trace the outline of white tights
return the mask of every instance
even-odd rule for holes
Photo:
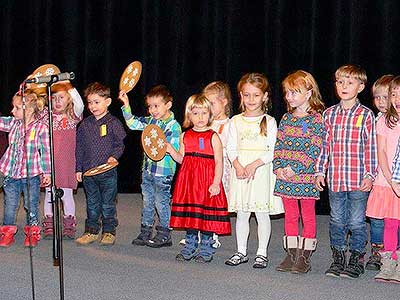
[[[267,248],[269,241],[271,233],[271,224],[269,214],[265,212],[257,212],[255,213],[258,225],[258,246],[257,255],[267,256]],[[250,228],[249,221],[251,214],[250,212],[237,212],[236,228],[237,244],[238,252],[247,255],[247,242]]]
[[[66,216],[75,216],[75,204],[73,196],[73,189],[67,188],[63,188],[61,189],[65,192],[62,198],[64,214]],[[46,188],[45,194],[44,209],[44,215],[47,216],[52,216],[53,214],[52,210],[51,197],[50,188]]]

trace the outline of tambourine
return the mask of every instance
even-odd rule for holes
[[[46,64],[39,67],[31,74],[26,78],[29,79],[38,77],[55,75],[60,73],[60,69],[56,66],[52,64]],[[34,83],[30,83],[29,85],[28,83],[28,88],[31,89],[45,88],[47,86],[46,83],[42,83],[38,84]]]
[[[121,76],[119,87],[119,90],[123,90],[127,93],[132,90],[139,80],[142,70],[142,66],[140,62],[138,61],[134,61],[128,65]]]
[[[144,151],[151,160],[156,161],[163,159],[166,153],[166,138],[164,133],[160,127],[151,123],[150,125],[146,126],[142,133],[141,140]]]
[[[112,169],[118,165],[118,164],[117,160],[116,162],[111,162],[104,164],[98,166],[90,169],[86,171],[83,175],[84,176],[92,176],[100,174],[108,171]]]

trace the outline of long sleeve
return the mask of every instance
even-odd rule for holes
[[[283,145],[285,137],[284,130],[285,123],[284,120],[285,115],[281,120],[278,127],[277,132],[277,137],[275,145],[274,154],[273,167],[274,173],[276,169],[277,169],[286,167],[287,163],[284,159],[282,159],[284,149]]]
[[[366,119],[363,133],[363,137],[365,141],[365,173],[363,177],[368,176],[373,179],[375,178],[377,169],[377,146],[376,137],[375,120],[372,112],[369,112]]]
[[[76,172],[82,172],[83,170],[82,161],[83,163],[84,149],[84,143],[83,145],[84,139],[84,134],[82,126],[79,126],[77,130],[76,139],[76,149],[75,153],[76,159]]]
[[[228,131],[228,136],[226,148],[227,150],[227,154],[230,161],[232,162],[236,159],[238,155],[237,146],[237,138],[236,121],[234,117],[230,122],[230,125]]]
[[[326,114],[326,110],[323,114],[323,121],[324,127],[323,125],[324,130],[322,134],[322,148],[320,153],[316,161],[315,168],[315,172],[317,176],[320,175],[325,176],[327,170],[329,159],[332,135],[331,137],[331,127],[328,116]]]
[[[122,106],[121,108],[126,124],[130,130],[143,130],[149,122],[150,117],[137,117],[133,115],[131,111],[131,107],[129,105],[127,106]]]
[[[274,157],[274,150],[276,142],[277,134],[277,124],[275,119],[267,116],[267,150],[265,154],[260,158],[264,163],[265,164],[271,163],[273,161]]]
[[[395,156],[393,160],[393,164],[392,169],[393,169],[392,176],[392,180],[396,182],[400,182],[400,139],[399,142],[398,142]]]
[[[118,160],[122,155],[124,151],[125,146],[123,141],[126,136],[126,133],[122,125],[119,120],[115,119],[113,123],[113,144],[113,148],[111,152],[113,157]]]
[[[41,167],[43,171],[44,174],[50,174],[51,172],[51,166],[50,149],[50,145],[49,132],[46,126],[43,126],[40,132],[38,146],[39,144],[39,150],[41,162]]]
[[[10,132],[11,128],[15,121],[15,118],[13,117],[0,117],[0,131],[9,132]]]
[[[71,96],[73,100],[74,109],[74,113],[77,118],[81,120],[84,108],[84,104],[82,99],[78,91],[74,88],[72,90],[71,88],[68,92]]]

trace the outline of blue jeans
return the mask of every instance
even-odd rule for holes
[[[26,178],[20,179],[16,179],[8,177],[5,179],[3,188],[4,190],[4,216],[3,225],[15,225],[16,214],[18,209],[20,200],[21,192],[23,193],[24,205],[25,210],[28,212],[27,217],[27,225],[39,225],[39,206],[40,184],[40,176],[36,176],[29,179],[29,194],[30,206],[28,210],[28,182]]]
[[[358,191],[336,192],[329,190],[330,211],[330,241],[331,245],[338,250],[345,250],[347,247],[347,235],[350,230],[351,234],[349,240],[349,247],[351,251],[356,251],[360,253],[364,253],[367,239],[367,229],[365,213],[369,192]]]
[[[117,169],[115,168],[99,175],[91,176],[83,176],[83,184],[86,195],[87,211],[87,218],[85,221],[85,231],[94,234],[98,234],[100,231],[100,221],[101,219],[103,233],[110,233],[115,234],[118,221],[116,217],[117,213],[116,208],[117,184]]]
[[[378,219],[369,217],[370,223],[370,242],[371,244],[382,245],[383,243],[384,222],[384,220],[382,219]]]
[[[157,211],[159,218],[159,225],[165,228],[169,228],[169,224],[171,215],[171,185],[173,177],[172,175],[164,176],[155,176],[147,171],[143,169],[142,176],[142,182],[141,186],[143,199],[142,220],[141,221],[142,224],[148,226],[153,226],[155,213]]]

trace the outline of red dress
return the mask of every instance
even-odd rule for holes
[[[221,192],[217,195],[211,197],[208,190],[212,183],[214,178],[215,168],[214,153],[211,142],[212,136],[215,132],[211,130],[200,132],[191,129],[185,132],[183,140],[185,149],[185,153],[181,167],[179,171],[173,193],[171,219],[170,223],[171,227],[176,228],[192,229],[201,231],[212,232],[218,234],[231,234],[231,228],[227,208],[227,202],[222,183],[220,183]]]

